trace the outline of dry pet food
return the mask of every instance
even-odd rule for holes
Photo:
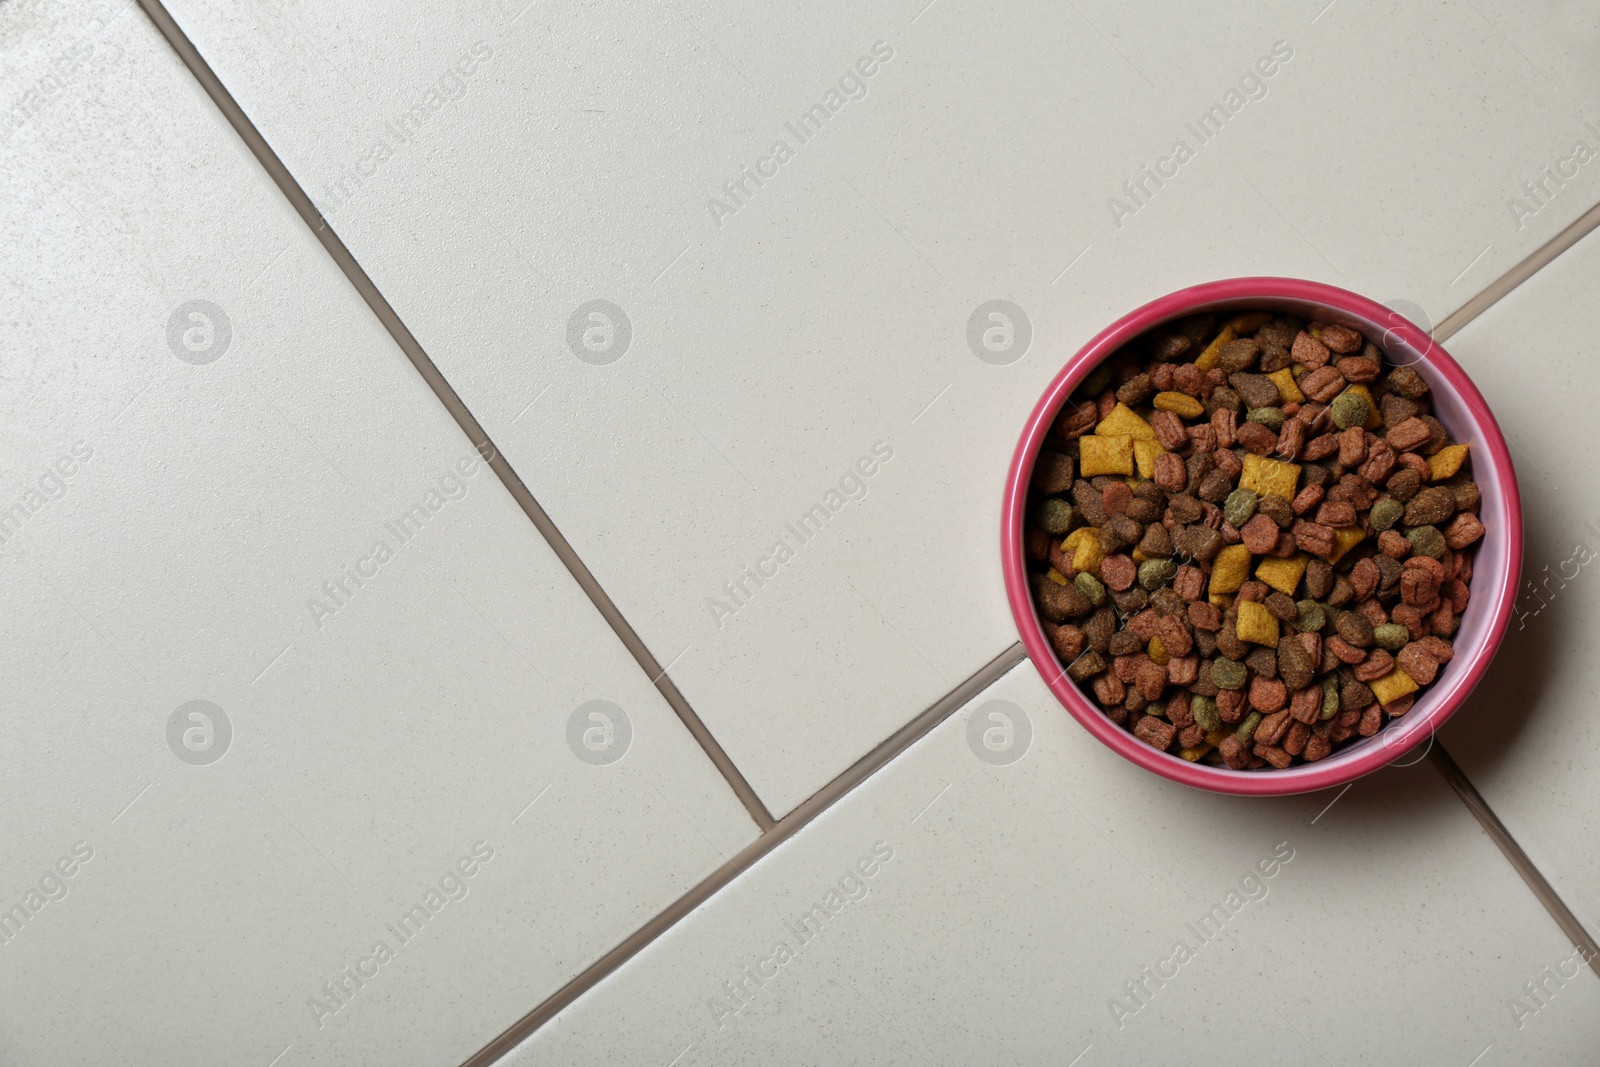
[[[1454,442],[1432,412],[1428,384],[1413,367],[1390,365],[1376,345],[1349,326],[1258,311],[1189,317],[1148,332],[1089,374],[1061,411],[1034,469],[1025,547],[1035,606],[1063,669],[1107,715],[1145,743],[1186,759],[1239,769],[1280,768],[1325,758],[1342,744],[1373,734],[1411,709],[1420,689],[1434,682],[1453,656],[1452,639],[1468,601],[1473,548],[1485,534],[1467,444]]]

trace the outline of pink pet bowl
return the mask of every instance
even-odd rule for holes
[[[1457,710],[1483,676],[1507,628],[1520,576],[1523,533],[1518,486],[1506,443],[1484,399],[1457,363],[1422,330],[1383,305],[1343,289],[1303,280],[1261,277],[1218,281],[1181,290],[1148,303],[1109,326],[1067,361],[1036,405],[1021,434],[1006,480],[1001,536],[1003,570],[1011,609],[1027,652],[1054,695],[1085,729],[1121,756],[1166,778],[1209,791],[1247,795],[1287,795],[1342,785],[1400,758],[1425,741]],[[1069,678],[1044,633],[1029,590],[1023,544],[1025,512],[1034,462],[1059,411],[1080,381],[1134,338],[1163,323],[1195,313],[1266,309],[1355,328],[1379,346],[1394,363],[1414,366],[1431,387],[1435,414],[1456,441],[1471,443],[1470,472],[1482,492],[1480,514],[1487,531],[1475,551],[1470,600],[1454,640],[1455,655],[1404,716],[1391,722],[1373,736],[1345,745],[1323,760],[1279,770],[1240,771],[1188,761],[1149,746],[1112,721]]]

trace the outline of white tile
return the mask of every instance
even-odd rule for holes
[[[1442,734],[1449,750],[1565,901],[1593,931],[1600,932],[1600,845],[1594,834],[1593,813],[1600,796],[1600,726],[1593,704],[1600,673],[1593,652],[1600,640],[1600,587],[1595,560],[1600,557],[1600,492],[1591,469],[1600,434],[1583,412],[1566,414],[1572,399],[1583,405],[1592,375],[1594,339],[1600,320],[1593,301],[1594,280],[1600,270],[1600,236],[1592,233],[1480,316],[1447,343],[1453,355],[1473,375],[1514,447],[1525,525],[1523,579],[1507,636],[1496,662],[1472,698]]]
[[[443,369],[769,806],[785,812],[1014,639],[994,556],[1001,482],[1019,426],[1059,362],[1115,316],[1172,288],[1228,275],[1280,273],[1333,281],[1443,317],[1600,198],[1600,164],[1584,169],[1562,198],[1521,221],[1506,208],[1519,183],[1581,131],[1581,86],[1549,84],[1470,2],[1396,11],[1360,0],[1234,5],[975,5],[957,0],[870,7],[829,2],[762,10],[722,2],[609,8],[565,0],[460,10],[421,4],[213,5],[175,0],[176,16]],[[995,297],[1017,302],[1032,322],[1031,349],[1009,367],[981,363],[965,342],[973,309]],[[632,334],[620,361],[593,367],[568,351],[568,320],[592,298],[624,307]],[[787,530],[882,440],[895,454],[812,541]],[[1206,144],[1187,130],[1278,42],[1286,59]],[[813,137],[788,130],[861,61],[873,72]],[[1194,156],[1158,188],[1139,171],[1168,155],[1184,136]],[[775,570],[742,606],[723,590],[749,567]],[[1109,200],[1138,179],[1150,194],[1119,218]],[[748,165],[768,172],[734,199],[721,190]],[[762,164],[779,138],[793,151],[782,165]],[[767,563],[786,536],[793,560]]]
[[[7,259],[0,306],[5,351],[0,419],[0,671],[8,698],[0,783],[0,1060],[10,1063],[459,1063],[754,838],[757,827],[599,614],[328,258],[143,16],[132,5],[0,6],[4,100],[56,76],[0,148],[9,193],[0,204]],[[632,726],[627,748],[613,728],[610,763],[583,762],[568,742],[570,718],[591,699],[613,702]],[[209,300],[230,325],[227,343],[202,318],[168,333],[175,308]],[[367,973],[341,1006],[322,990],[348,966]],[[169,720],[194,699],[221,709],[204,720]],[[426,920],[404,937],[391,928],[418,902]]]
[[[1467,1064],[1492,1047],[1482,1063],[1588,1064],[1599,1029],[1600,988],[1587,973],[1558,985],[1541,968],[1570,967],[1571,945],[1429,765],[1388,769],[1337,792],[1278,799],[1221,798],[1143,773],[1099,745],[1055,705],[1031,665],[1024,663],[526,1040],[504,1063],[846,1064],[1411,1063]],[[1003,723],[990,717],[997,705],[1032,730],[1028,748],[1011,764],[980,762],[968,736]],[[1515,1015],[1511,1003],[1536,979],[1548,983],[1544,1004]],[[853,864],[877,850],[893,857],[848,883]],[[817,904],[825,917],[802,935],[796,925]],[[1124,985],[1144,981],[1147,994],[1135,1000]]]

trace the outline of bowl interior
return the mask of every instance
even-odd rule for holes
[[[1460,704],[1482,676],[1506,628],[1520,575],[1521,515],[1515,477],[1504,439],[1481,396],[1461,369],[1425,332],[1384,306],[1343,290],[1304,281],[1263,278],[1214,283],[1177,293],[1139,309],[1107,329],[1068,362],[1036,410],[1019,446],[1007,492],[1007,575],[1013,607],[1029,651],[1053,691],[1073,715],[1096,736],[1128,758],[1166,777],[1215,791],[1256,794],[1289,794],[1341,784],[1391,762],[1429,738]],[[1190,762],[1146,745],[1112,721],[1060,669],[1034,609],[1022,567],[1021,520],[1034,460],[1057,413],[1086,374],[1137,336],[1161,324],[1193,313],[1271,309],[1309,320],[1343,324],[1359,331],[1381,348],[1390,363],[1413,366],[1430,386],[1435,415],[1457,441],[1471,444],[1468,472],[1481,491],[1480,515],[1487,531],[1475,549],[1470,599],[1452,643],[1456,653],[1407,714],[1370,737],[1346,744],[1324,760],[1280,770],[1239,771]],[[1014,578],[1019,579],[1027,614],[1021,614]]]

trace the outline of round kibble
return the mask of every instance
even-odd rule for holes
[[[1371,622],[1358,612],[1346,611],[1339,613],[1335,620],[1335,629],[1339,637],[1352,646],[1359,648],[1366,648],[1372,645],[1374,638],[1374,628]]]
[[[1286,417],[1282,409],[1275,406],[1265,406],[1251,409],[1247,415],[1247,421],[1265,426],[1270,429],[1276,431],[1283,427]]]
[[[1369,521],[1373,530],[1382,531],[1390,529],[1401,520],[1406,510],[1405,505],[1389,496],[1379,500],[1374,504],[1369,513]]]
[[[1235,489],[1226,499],[1223,505],[1223,516],[1225,521],[1237,528],[1242,528],[1255,513],[1260,497],[1254,491],[1247,489]]]
[[[1145,590],[1155,590],[1169,583],[1176,574],[1177,566],[1171,559],[1149,559],[1140,564],[1138,568],[1138,582]]]
[[[1213,681],[1221,690],[1241,690],[1248,680],[1248,670],[1242,662],[1226,658],[1220,658],[1213,662],[1210,673]]]
[[[1296,629],[1301,632],[1319,632],[1325,627],[1327,619],[1326,610],[1322,604],[1312,599],[1304,599],[1297,602],[1297,619],[1294,624]]]
[[[1332,403],[1329,413],[1332,422],[1341,430],[1356,426],[1362,426],[1371,416],[1371,407],[1367,400],[1361,393],[1346,391],[1338,396]]]
[[[1393,623],[1386,623],[1373,628],[1373,640],[1379,647],[1391,652],[1397,651],[1405,646],[1409,640],[1409,632],[1406,626]]]
[[[1064,500],[1052,497],[1045,500],[1040,507],[1038,518],[1040,527],[1050,534],[1061,535],[1070,531],[1074,516],[1073,507]]]
[[[1447,548],[1445,537],[1436,526],[1426,525],[1408,529],[1405,535],[1416,555],[1424,556],[1440,560]]]
[[[1112,590],[1120,592],[1129,589],[1134,583],[1137,577],[1137,566],[1129,556],[1118,554],[1105,557],[1100,566],[1100,576],[1104,583]]]

